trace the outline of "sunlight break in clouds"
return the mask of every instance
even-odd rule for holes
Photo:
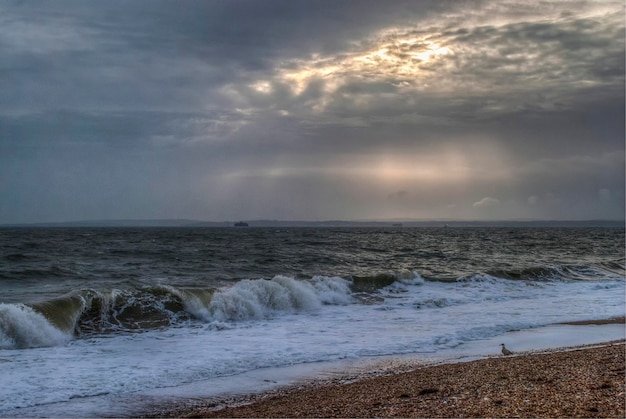
[[[368,39],[354,43],[353,49],[333,55],[312,54],[308,59],[285,60],[277,64],[276,71],[271,79],[257,81],[253,85],[257,92],[271,94],[271,85],[287,85],[294,96],[304,95],[312,84],[320,83],[322,94],[316,99],[306,98],[312,112],[318,113],[333,110],[335,105],[361,107],[372,101],[389,96],[407,100],[417,95],[436,98],[443,94],[462,99],[468,95],[490,96],[482,111],[511,111],[524,104],[532,94],[537,106],[549,109],[568,106],[572,91],[612,82],[593,74],[595,61],[613,57],[622,49],[612,40],[623,35],[624,6],[619,3],[594,3],[573,1],[552,3],[547,15],[545,8],[503,2],[473,9],[463,9],[444,17],[422,21],[415,27],[398,27],[382,30]],[[589,37],[596,39],[589,43]]]
[[[297,219],[408,217],[472,219],[549,218],[620,218],[624,217],[624,68],[625,44],[624,1],[536,1],[480,0],[447,2],[398,0],[311,3],[305,0],[188,2],[182,9],[176,1],[90,2],[59,0],[52,2],[1,2],[0,9],[0,180],[0,222],[28,222],[98,218]],[[473,206],[485,197],[497,198],[501,205]]]
[[[492,118],[530,109],[535,112],[561,111],[576,106],[577,97],[590,89],[613,85],[624,78],[620,73],[601,75],[596,70],[597,61],[618,68],[623,46],[613,40],[624,35],[623,22],[624,5],[618,3],[573,2],[550,3],[550,8],[510,2],[481,3],[484,7],[468,9],[462,7],[444,16],[422,20],[412,27],[400,26],[381,30],[366,39],[352,42],[352,48],[333,54],[313,53],[309,57],[280,61],[269,78],[254,82],[249,86],[260,96],[267,96],[275,108],[282,109],[277,91],[291,92],[289,114],[315,126],[330,124],[366,127],[376,124],[455,125],[461,118]],[[413,150],[415,158],[409,158],[411,147],[400,153],[373,150],[371,155],[362,152],[346,158],[338,165],[333,161],[315,167],[297,166],[257,171],[256,175],[276,179],[302,175],[317,176],[328,175],[365,180],[380,185],[410,187],[411,182],[441,186],[457,182],[505,182],[520,174],[524,166],[506,166],[513,158],[508,151],[495,145],[497,141],[487,141],[465,140],[480,151],[467,155],[468,146],[458,149],[455,156],[431,149],[425,154],[418,147]],[[473,203],[472,208],[494,208],[499,201],[488,197]]]
[[[345,54],[338,57],[331,57],[325,58],[315,55],[308,61],[303,60],[290,63],[290,67],[296,67],[298,70],[279,70],[279,79],[289,84],[296,95],[301,94],[312,81],[319,79],[324,81],[324,90],[329,93],[336,91],[352,78],[372,82],[380,81],[392,83],[398,87],[413,85],[417,79],[426,77],[419,72],[428,70],[427,65],[438,58],[452,52],[448,47],[443,47],[429,40],[430,35],[424,35],[420,38],[416,38],[413,33],[402,36],[397,36],[386,41],[379,41],[373,45],[373,50]]]

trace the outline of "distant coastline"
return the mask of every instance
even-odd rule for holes
[[[402,228],[421,227],[440,228],[481,227],[564,227],[594,227],[625,228],[625,220],[509,220],[487,221],[457,220],[364,220],[354,221],[342,220],[312,221],[300,220],[290,221],[261,219],[239,221],[251,227],[272,227],[276,228],[307,227],[323,228],[328,227],[387,227]],[[0,224],[0,228],[31,227],[29,228],[78,227],[103,228],[164,227],[182,228],[213,227],[233,228],[235,221],[207,221],[184,219],[154,219],[150,220],[134,219],[126,219],[122,220],[84,220],[80,221]]]

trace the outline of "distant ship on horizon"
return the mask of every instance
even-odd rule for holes
[[[234,227],[247,227],[249,226],[248,223],[242,221],[234,223]]]

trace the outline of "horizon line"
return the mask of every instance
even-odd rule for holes
[[[196,226],[200,227],[204,224],[231,226],[236,222],[242,221],[251,224],[311,224],[316,225],[333,224],[401,224],[405,223],[418,224],[458,224],[462,223],[477,224],[502,224],[506,223],[521,224],[530,224],[534,223],[547,224],[577,224],[590,223],[613,224],[626,224],[626,219],[601,219],[597,218],[585,219],[504,219],[483,220],[477,219],[420,219],[402,218],[380,219],[342,219],[310,220],[302,219],[294,220],[259,218],[255,219],[239,219],[215,221],[181,218],[154,218],[144,219],[139,218],[135,219],[95,219],[64,221],[48,221],[5,223],[0,223],[0,227],[77,226],[113,226],[123,224],[124,228],[135,226],[139,227],[151,225],[155,226],[190,227]]]

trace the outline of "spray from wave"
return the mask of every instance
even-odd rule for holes
[[[226,290],[215,294],[202,319],[209,320],[226,321],[269,318],[280,312],[314,311],[320,309],[323,304],[341,305],[351,303],[349,281],[336,277],[315,277],[310,281],[298,281],[292,278],[283,276],[277,276],[271,280],[245,280]]]
[[[399,293],[416,292],[426,283],[441,284],[441,295],[431,295],[425,292],[412,305],[419,310],[440,308],[472,303],[479,304],[484,298],[485,288],[489,288],[492,300],[507,300],[527,286],[542,287],[550,283],[568,281],[623,280],[624,276],[619,274],[620,265],[615,266],[577,266],[573,265],[532,267],[519,270],[511,269],[466,275],[455,278],[424,278],[418,272],[406,271],[345,278],[319,275],[306,280],[279,275],[269,279],[244,279],[227,288],[184,288],[165,285],[119,290],[102,290],[84,289],[53,299],[31,304],[0,304],[0,349],[9,349],[61,345],[72,339],[104,334],[137,332],[196,322],[208,323],[218,329],[231,327],[238,322],[275,318],[284,314],[315,312],[327,305],[380,304]],[[449,288],[455,284],[477,289],[474,294],[468,294],[462,299],[449,297]],[[430,293],[440,288],[429,287]],[[604,287],[612,285],[602,281]]]
[[[71,334],[64,332],[50,323],[42,314],[23,304],[0,304],[0,349],[18,349],[34,347],[62,345],[71,339]]]
[[[315,277],[309,280],[299,280],[284,276],[277,276],[272,279],[242,280],[231,287],[220,290],[196,288],[177,288],[170,286],[146,287],[141,289],[100,291],[91,289],[78,291],[58,298],[28,305],[20,304],[0,304],[0,349],[17,349],[65,344],[75,336],[81,337],[101,334],[139,331],[170,326],[196,320],[208,323],[217,322],[232,322],[272,318],[283,313],[313,312],[325,305],[343,305],[351,303],[350,281],[337,277]]]

